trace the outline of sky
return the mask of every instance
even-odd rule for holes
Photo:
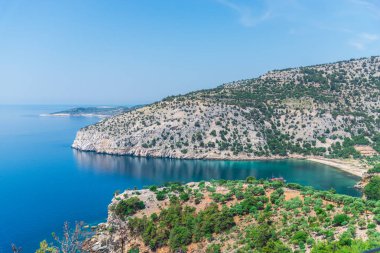
[[[256,77],[270,70],[332,62],[346,59],[380,55],[380,0],[171,0],[0,0],[0,104],[112,104],[125,105],[150,103],[171,95],[182,94],[199,89],[211,88],[231,81]]]

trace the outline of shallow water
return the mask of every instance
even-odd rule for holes
[[[51,240],[51,232],[61,230],[64,221],[83,221],[94,224],[107,218],[107,207],[115,190],[159,184],[170,181],[187,182],[214,179],[244,179],[249,176],[260,178],[266,178],[282,176],[288,181],[312,186],[319,189],[327,189],[334,188],[340,193],[357,196],[361,194],[353,188],[359,178],[328,166],[308,161],[292,160],[258,161],[210,161],[137,158],[122,156],[111,156],[73,150],[70,147],[78,128],[94,123],[99,119],[92,118],[39,117],[39,114],[71,108],[67,106],[0,106],[1,119],[0,126],[0,252],[10,252],[10,243],[15,243],[23,248],[23,252],[34,252],[41,240],[46,239]]]

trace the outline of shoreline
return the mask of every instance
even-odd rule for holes
[[[310,156],[292,155],[284,157],[279,156],[265,157],[249,157],[245,156],[235,157],[205,156],[199,157],[174,157],[166,156],[144,155],[139,155],[124,153],[126,154],[117,153],[113,153],[101,152],[90,150],[82,150],[75,147],[71,147],[74,149],[81,152],[89,152],[106,155],[129,156],[134,157],[157,158],[175,159],[184,160],[191,160],[230,161],[260,161],[283,160],[288,159],[301,160],[305,160],[326,165],[330,166],[350,174],[361,178],[361,180],[368,169],[359,160],[349,159],[344,160],[340,159],[335,159],[322,157]]]
[[[94,117],[101,118],[101,119],[110,117],[113,115],[108,115],[94,114],[88,113],[90,114],[79,114],[61,113],[57,113],[53,114],[39,114],[40,117],[87,117],[89,118]]]
[[[363,178],[364,174],[367,172],[367,168],[357,160],[350,160],[330,159],[322,157],[307,157],[306,160],[322,164],[327,165],[346,172],[353,175]]]

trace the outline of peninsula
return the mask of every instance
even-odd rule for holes
[[[95,107],[78,107],[62,111],[46,114],[42,115],[45,116],[66,117],[93,117],[106,118],[124,113],[141,107],[143,106],[134,106],[130,107],[124,106],[115,106],[117,107],[109,106],[97,106]]]
[[[168,97],[159,102],[134,110],[123,113],[82,129],[77,134],[72,147],[80,150],[111,154],[192,159],[215,159],[240,160],[291,158],[306,158],[315,157],[314,161],[322,162],[317,158],[337,159],[348,158],[355,159],[368,156],[376,156],[380,150],[380,57],[369,57],[313,66],[271,71],[257,78],[228,83],[213,89],[196,91],[188,94]],[[352,173],[361,175],[365,170]]]

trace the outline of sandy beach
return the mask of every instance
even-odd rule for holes
[[[344,160],[336,159],[330,159],[319,157],[308,157],[307,160],[331,166],[339,169],[351,174],[361,177],[363,177],[364,173],[366,172],[368,168],[363,164],[360,161],[351,159]]]

